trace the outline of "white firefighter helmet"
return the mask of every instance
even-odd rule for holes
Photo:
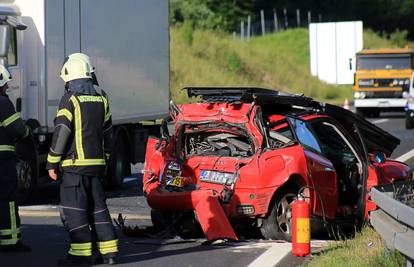
[[[7,69],[7,68],[2,65],[0,65],[0,87],[2,87],[8,82],[12,80],[11,74],[10,73]]]
[[[87,78],[92,79],[90,65],[84,60],[74,57],[76,58],[69,58],[64,64],[61,70],[60,76],[63,80],[65,83],[74,80],[78,79]]]
[[[75,58],[85,61],[89,66],[92,74],[93,73],[95,72],[95,68],[92,64],[89,56],[83,53],[74,53],[70,55],[69,55],[67,59],[68,60],[73,59],[77,59]]]

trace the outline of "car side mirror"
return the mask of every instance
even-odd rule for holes
[[[379,163],[381,164],[385,162],[386,158],[385,154],[383,152],[379,151],[375,151],[374,154],[374,158],[375,162]]]

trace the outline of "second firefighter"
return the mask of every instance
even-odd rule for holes
[[[70,263],[88,263],[92,261],[93,239],[97,239],[96,246],[100,252],[102,263],[114,263],[118,250],[118,242],[108,209],[101,179],[104,175],[106,164],[106,155],[110,152],[112,133],[112,120],[107,98],[97,93],[95,89],[92,74],[94,70],[87,55],[79,54],[68,57],[61,70],[61,77],[65,83],[65,93],[60,102],[55,121],[55,129],[48,158],[47,168],[52,179],[56,180],[59,167],[61,165],[62,173],[60,191],[61,218],[65,228],[69,233],[71,243],[66,261]]]

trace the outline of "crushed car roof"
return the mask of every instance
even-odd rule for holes
[[[254,87],[184,87],[183,90],[187,90],[188,97],[201,97],[202,101],[211,102],[242,103],[250,103],[254,102],[258,105],[271,105],[275,104],[282,105],[297,106],[307,108],[311,111],[324,113],[328,115],[344,125],[346,129],[351,135],[355,136],[355,132],[353,132],[353,125],[357,125],[368,152],[372,153],[377,150],[381,150],[389,157],[393,150],[400,144],[400,140],[384,130],[369,122],[362,117],[350,111],[337,106],[318,102],[309,97],[307,97],[302,94],[292,94],[281,91],[266,88]]]
[[[231,102],[248,103],[255,102],[260,105],[267,104],[286,104],[307,107],[311,107],[314,102],[312,98],[304,96],[303,94],[292,94],[271,89],[256,87],[184,87],[183,90],[187,90],[188,97],[195,97],[200,96],[202,100],[209,102]]]

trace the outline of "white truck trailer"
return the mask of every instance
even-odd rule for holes
[[[82,52],[90,55],[101,88],[108,94],[113,117],[114,129],[114,145],[109,168],[109,184],[113,189],[122,186],[123,178],[130,173],[130,163],[144,162],[147,135],[153,131],[157,132],[158,126],[150,126],[142,121],[152,121],[167,116],[169,104],[169,45],[168,0],[6,0],[0,0],[0,61],[8,66],[13,78],[8,94],[25,120],[38,127],[34,132],[34,140],[18,148],[20,158],[18,162],[19,184],[20,190],[29,194],[41,180],[53,131],[53,120],[56,114],[59,101],[64,92],[64,85],[59,75],[65,57],[74,52]]]

